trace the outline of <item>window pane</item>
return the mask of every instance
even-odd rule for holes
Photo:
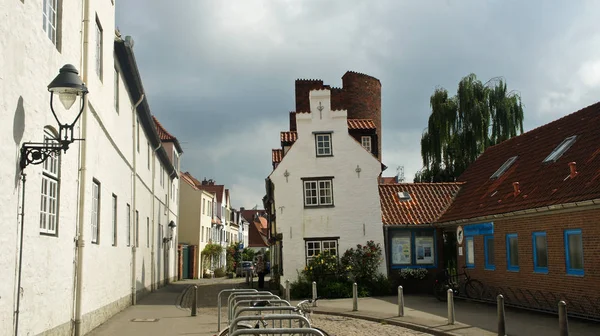
[[[519,265],[518,252],[518,238],[516,237],[510,237],[509,240],[509,246],[510,266],[517,266]]]
[[[535,238],[535,243],[536,251],[535,249],[536,256],[536,260],[537,262],[535,266],[538,267],[548,267],[547,252],[547,243],[546,236],[544,235],[536,235]]]
[[[405,265],[411,263],[411,232],[393,232],[392,235],[391,253],[392,255],[392,264],[396,264]]]
[[[471,265],[474,264],[474,242],[472,238],[466,240],[466,248],[467,252],[466,257],[466,263]]]
[[[583,270],[583,262],[582,239],[582,234],[568,234],[569,251],[570,267],[572,269]]]
[[[495,257],[494,248],[494,238],[487,238],[486,242],[487,244],[487,261],[488,265],[495,265],[495,260],[494,255]]]
[[[415,232],[415,240],[416,264],[433,264],[435,259],[434,246],[433,231],[427,232],[422,231],[418,232]]]

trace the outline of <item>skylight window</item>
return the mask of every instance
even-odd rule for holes
[[[572,136],[567,138],[562,142],[544,159],[543,163],[550,162],[554,162],[558,160],[573,144],[575,141],[577,136]]]
[[[513,156],[506,161],[490,178],[491,179],[496,179],[502,175],[505,171],[509,169],[514,162],[515,162],[518,157],[519,156]]]
[[[411,200],[410,194],[409,193],[405,191],[400,191],[402,192],[398,192],[398,196],[401,201],[407,201]]]

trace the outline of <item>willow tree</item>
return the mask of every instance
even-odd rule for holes
[[[522,133],[524,115],[520,96],[513,91],[507,93],[507,85],[501,77],[494,78],[484,84],[476,78],[476,74],[470,74],[460,80],[456,96],[450,97],[447,90],[443,88],[436,88],[430,99],[431,112],[427,127],[423,133],[421,141],[421,153],[424,168],[416,174],[414,182],[431,182],[454,181],[486,148]]]

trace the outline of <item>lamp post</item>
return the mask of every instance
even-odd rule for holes
[[[48,86],[50,93],[50,109],[59,126],[59,133],[56,141],[46,141],[41,143],[31,142],[24,142],[21,148],[20,167],[22,171],[28,164],[42,164],[49,156],[57,154],[62,150],[65,154],[71,143],[77,140],[83,140],[74,138],[74,126],[83,112],[85,105],[85,101],[88,90],[80,77],[76,68],[70,64],[66,64],[60,69],[59,73]],[[69,123],[62,124],[57,115],[54,109],[53,102],[54,94],[57,94],[65,110],[70,110],[79,95],[81,98],[81,106],[78,113],[73,121]]]
[[[20,151],[20,162],[22,189],[21,188],[20,232],[18,274],[17,281],[18,294],[16,298],[16,305],[14,313],[15,322],[14,331],[14,336],[18,335],[20,307],[22,266],[24,227],[25,205],[25,191],[26,175],[24,172],[24,168],[31,164],[37,165],[45,162],[47,158],[53,155],[58,155],[61,151],[66,152],[70,144],[77,140],[83,140],[74,138],[74,126],[82,114],[85,107],[85,101],[88,90],[80,77],[76,68],[70,64],[66,64],[60,69],[59,73],[48,86],[50,93],[50,108],[59,126],[59,134],[55,141],[45,141],[41,143],[31,142],[26,142],[22,144]],[[79,95],[81,98],[81,108],[72,123],[61,124],[59,119],[54,110],[53,102],[54,93],[58,95],[59,99],[66,110],[70,110]]]

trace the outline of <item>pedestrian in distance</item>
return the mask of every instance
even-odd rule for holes
[[[256,270],[258,277],[258,288],[260,289],[264,288],[265,267],[265,263],[262,255],[259,255],[257,261],[256,266]]]

